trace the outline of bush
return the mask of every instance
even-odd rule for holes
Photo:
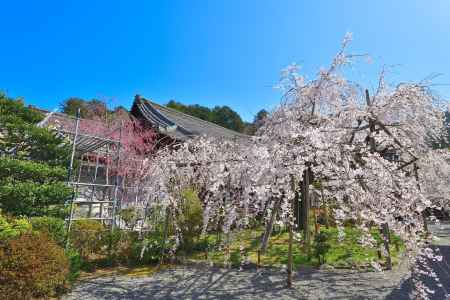
[[[0,241],[6,241],[7,239],[14,238],[26,232],[30,231],[32,227],[30,223],[29,223],[27,219],[9,219],[4,216],[0,214]]]
[[[313,251],[314,255],[318,258],[319,264],[321,264],[325,263],[325,257],[328,251],[329,251],[331,247],[330,242],[330,234],[327,232],[321,231],[323,232],[318,233],[315,237],[313,245]]]
[[[0,208],[7,213],[18,216],[20,215],[31,216],[44,216],[56,212],[55,208],[62,208],[65,201],[72,193],[72,189],[65,183],[61,181],[44,183],[37,183],[29,180],[25,181],[16,181],[8,178],[0,182]]]
[[[105,227],[100,222],[93,220],[78,220],[73,223],[70,232],[69,237],[70,243],[74,248],[78,250],[80,254],[82,259],[87,261],[90,255],[95,254],[99,254],[103,245],[104,241],[103,237],[105,233]]]
[[[151,264],[159,261],[162,249],[163,239],[163,234],[158,231],[149,234],[142,240],[138,239],[138,233],[136,232],[123,231],[119,229],[116,229],[106,234],[104,240],[104,244],[108,246],[108,257],[107,261],[109,265],[121,264],[134,266],[139,265]]]
[[[155,233],[148,234],[143,240],[139,241],[135,241],[132,245],[132,259],[133,263],[138,264],[150,264],[155,263],[160,261],[162,252],[164,248],[166,254],[171,249],[175,248],[175,239],[168,237],[165,242],[165,247],[164,242],[163,234],[160,232],[153,232]]]
[[[135,208],[131,207],[127,208],[125,208],[120,211],[120,216],[123,221],[124,221],[125,225],[128,229],[133,230],[138,220],[138,214]]]
[[[69,283],[72,283],[79,277],[81,268],[83,263],[82,259],[79,253],[76,249],[69,248],[69,249],[65,251],[65,254],[69,261],[69,273],[67,277]]]
[[[33,230],[42,232],[47,234],[51,238],[59,245],[63,247],[65,243],[66,237],[66,230],[64,220],[58,218],[50,217],[31,217],[31,222]]]
[[[104,236],[104,243],[108,250],[107,256],[108,255],[107,261],[108,265],[123,264],[127,264],[127,265],[135,263],[135,259],[133,256],[133,245],[137,240],[137,232],[130,232],[124,231],[116,228],[112,231],[108,231]]]
[[[195,239],[199,237],[202,231],[203,221],[203,213],[202,204],[198,196],[196,191],[192,189],[188,189],[184,191],[183,196],[182,214],[178,218],[178,222],[182,232],[182,243],[180,249],[188,253],[193,251],[195,243]]]
[[[58,290],[65,287],[66,279],[69,272],[69,263],[62,248],[44,234],[40,233],[25,233],[16,238],[0,242],[0,294],[7,299],[29,299],[33,297],[45,297],[52,296]]]

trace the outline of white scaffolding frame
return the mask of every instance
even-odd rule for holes
[[[75,120],[74,132],[63,130],[59,130],[62,134],[68,136],[72,144],[72,149],[69,167],[67,184],[73,189],[72,197],[67,204],[69,208],[69,215],[66,220],[68,237],[67,240],[67,247],[69,244],[69,235],[73,221],[86,219],[93,220],[98,220],[105,224],[110,225],[112,231],[116,225],[117,221],[117,211],[120,206],[118,195],[120,180],[119,172],[122,132],[123,123],[117,128],[110,133],[111,134],[119,129],[119,139],[108,138],[85,134],[80,132],[80,111],[78,110]],[[76,216],[77,209],[86,205],[88,208],[87,216]],[[115,171],[112,185],[110,181],[110,163],[115,166]],[[92,216],[92,209],[94,205],[99,206],[99,216]],[[104,174],[105,182],[99,182],[99,170],[104,168]],[[102,196],[100,200],[96,196],[97,191],[101,191]],[[91,177],[89,178],[90,168],[94,169]],[[83,191],[85,197],[80,197],[81,191]],[[77,157],[78,168],[74,165]],[[92,164],[90,158],[95,158]],[[84,170],[87,176],[82,176]],[[86,172],[83,168],[87,168]]]

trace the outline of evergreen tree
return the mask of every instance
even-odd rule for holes
[[[61,215],[63,211],[63,205],[65,201],[71,194],[71,190],[65,183],[67,176],[67,166],[69,158],[69,148],[67,143],[62,139],[54,135],[50,130],[35,125],[43,118],[40,113],[24,106],[23,102],[9,98],[5,95],[0,94],[0,208],[3,212],[14,215],[36,216],[47,215]]]

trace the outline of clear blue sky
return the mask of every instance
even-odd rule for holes
[[[365,1],[236,0],[132,1],[23,1],[1,1],[0,50],[0,89],[14,97],[21,96],[30,104],[53,110],[65,98],[76,96],[88,99],[98,98],[129,107],[136,92],[161,104],[173,99],[186,103],[196,103],[208,106],[229,105],[249,121],[260,108],[270,108],[278,104],[281,94],[272,88],[278,81],[280,69],[293,62],[303,65],[305,74],[312,76],[319,67],[327,65],[347,30],[352,32],[354,39],[350,50],[359,53],[370,53],[376,63],[353,72],[349,75],[369,85],[375,86],[376,74],[382,64],[399,64],[390,80],[419,80],[434,72],[445,73],[435,83],[450,83],[450,1],[395,1],[391,0]],[[438,85],[437,91],[446,97],[450,97],[450,88]]]

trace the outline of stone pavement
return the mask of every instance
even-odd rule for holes
[[[361,272],[346,270],[327,270],[303,269],[294,275],[294,285],[293,289],[287,289],[285,284],[286,276],[284,271],[277,269],[247,270],[241,271],[233,269],[222,269],[203,266],[188,266],[165,270],[148,277],[113,276],[88,280],[80,283],[69,295],[65,296],[64,300],[79,299],[246,299],[389,299],[394,300],[408,299],[412,286],[405,262],[393,271],[385,272]],[[450,290],[450,224],[439,227],[430,227],[441,239],[437,244],[444,258],[443,262],[437,263],[432,266],[440,276],[445,287]],[[446,291],[435,286],[435,282],[428,282],[437,289],[433,299],[444,299]]]

